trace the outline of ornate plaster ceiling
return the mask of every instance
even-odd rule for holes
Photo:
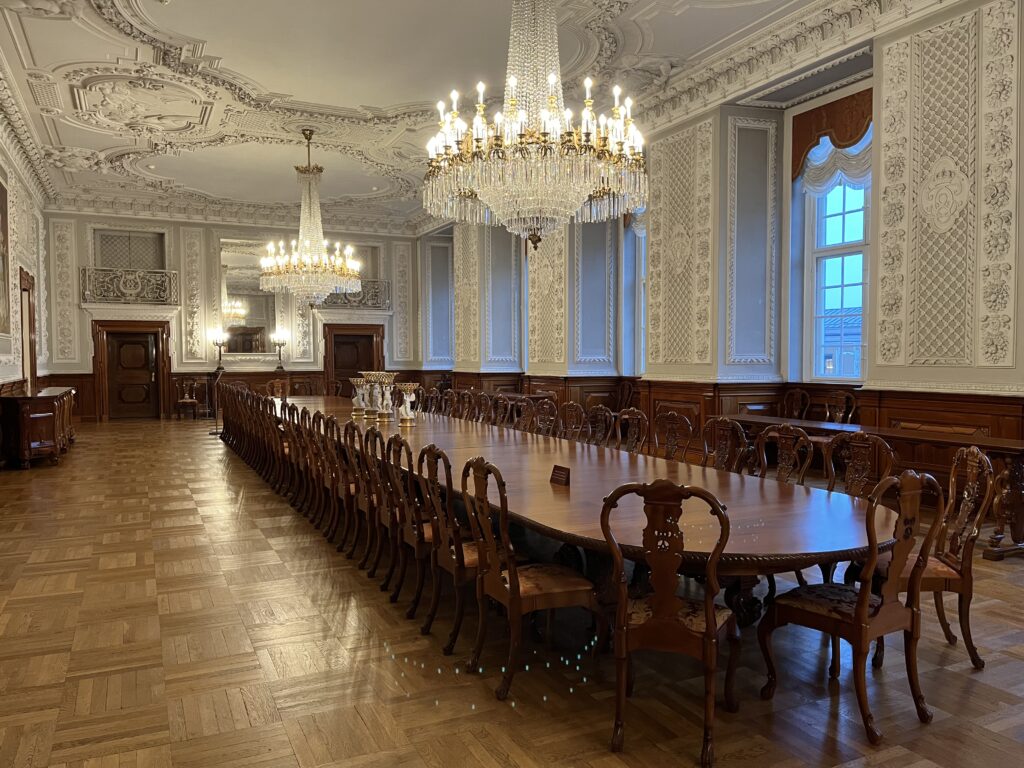
[[[420,217],[418,194],[426,136],[433,130],[433,102],[454,87],[466,92],[481,78],[498,94],[503,73],[510,11],[508,0],[334,0],[0,0],[0,107],[22,121],[19,137],[53,209],[84,209],[126,213],[147,210],[163,215],[233,222],[293,225],[298,198],[291,166],[304,161],[300,127],[316,128],[316,160],[326,167],[323,195],[326,218],[331,225],[401,233]],[[558,0],[563,74],[568,89],[588,72],[607,88],[615,80],[660,108],[695,89],[693,72],[736,51],[753,50],[746,39],[770,25],[799,24],[793,16],[822,0]]]

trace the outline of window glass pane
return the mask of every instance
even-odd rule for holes
[[[844,242],[856,242],[864,239],[864,214],[862,210],[857,212],[851,213],[845,215],[845,225]]]
[[[824,234],[823,245],[827,246],[840,245],[843,241],[843,229],[842,225],[843,215],[832,216],[825,219],[825,230]]]
[[[834,214],[843,212],[843,185],[839,185],[826,194],[826,215]]]
[[[845,207],[845,211],[850,211],[864,208],[864,190],[851,188],[846,188]]]
[[[842,257],[822,259],[824,270],[824,286],[838,286],[842,284]]]
[[[848,284],[857,283],[863,283],[863,255],[858,253],[844,257],[844,283]]]
[[[843,287],[843,294],[842,303],[844,309],[861,309],[862,305],[862,286]]]
[[[842,340],[845,345],[860,345],[862,336],[862,318],[858,315],[854,316],[849,316],[845,317],[840,321],[842,330]]]
[[[838,375],[847,378],[858,378],[860,375],[860,347],[844,346],[841,351]]]
[[[818,370],[817,372],[819,376],[838,376],[838,358],[839,347],[831,346],[827,346],[821,348],[818,358]]]
[[[824,292],[824,305],[823,309],[827,312],[831,310],[840,310],[842,307],[842,288],[827,288]]]

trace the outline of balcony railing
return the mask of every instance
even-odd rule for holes
[[[81,269],[81,298],[83,303],[108,303],[131,304],[176,305],[180,302],[178,271],[117,269],[107,268],[86,267]]]
[[[329,308],[352,308],[386,310],[391,310],[391,290],[390,281],[378,279],[361,279],[362,292],[349,294],[338,293],[329,295],[323,302],[323,306]]]

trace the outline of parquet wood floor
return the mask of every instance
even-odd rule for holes
[[[587,639],[583,614],[563,617],[555,650],[531,644],[529,670],[517,676],[509,702],[498,702],[493,694],[505,650],[500,621],[494,619],[482,678],[459,673],[476,625],[471,612],[454,657],[440,655],[452,616],[446,604],[429,638],[403,616],[406,606],[389,604],[376,585],[331,547],[216,438],[207,435],[210,423],[82,424],[77,445],[61,466],[0,472],[0,767],[205,768],[212,766],[373,767],[551,766],[660,768],[695,764],[700,745],[702,676],[695,662],[654,656],[641,657],[627,720],[625,753],[609,754],[614,674],[610,657],[576,659]],[[913,711],[898,643],[890,643],[883,669],[869,672],[870,696],[886,741],[877,749],[866,743],[850,682],[848,647],[839,688],[827,684],[827,645],[814,633],[788,627],[777,634],[781,689],[772,703],[758,699],[765,673],[753,630],[745,631],[739,686],[741,709],[735,716],[719,710],[715,744],[720,766],[1016,767],[1024,762],[1024,560],[991,564],[978,559],[974,633],[988,666],[974,672],[963,649],[943,644],[929,599],[921,651],[922,683],[936,720],[921,726]]]

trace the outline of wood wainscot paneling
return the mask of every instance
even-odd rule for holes
[[[648,380],[639,383],[640,409],[647,415],[653,431],[657,415],[662,412],[674,411],[690,420],[698,437],[693,442],[686,458],[690,461],[700,460],[700,433],[707,418],[714,415],[717,407],[715,384],[709,383],[672,382]],[[653,450],[653,438],[649,442],[649,450]]]
[[[723,415],[738,414],[777,415],[780,409],[784,386],[780,383],[736,384],[716,384],[718,406],[718,413]]]
[[[73,419],[80,421],[96,421],[96,408],[95,377],[93,373],[82,373],[78,374],[50,374],[40,377],[39,382],[42,387],[73,387],[76,391],[73,409]]]
[[[568,389],[566,385],[568,379],[562,377],[540,376],[527,376],[523,376],[523,394],[529,394],[552,393],[556,402],[560,405],[570,400]]]

